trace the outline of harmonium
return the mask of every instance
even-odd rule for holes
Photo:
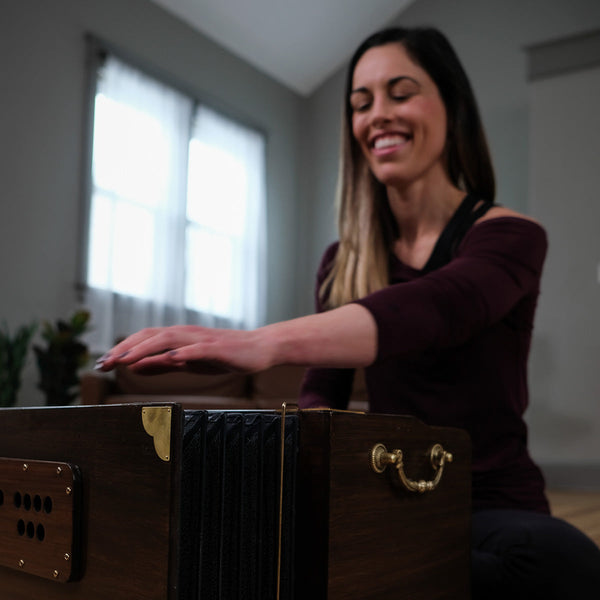
[[[464,600],[469,598],[470,475],[470,442],[466,433],[460,429],[430,427],[411,417],[326,410],[300,410],[284,405],[277,411],[219,411],[185,410],[177,403],[0,409],[0,597],[4,600],[323,600]]]

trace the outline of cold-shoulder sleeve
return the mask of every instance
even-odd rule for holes
[[[525,318],[527,310],[522,311],[525,317],[519,322],[519,303],[532,307],[528,314],[531,318],[539,290],[540,277],[547,248],[545,229],[533,221],[515,217],[499,217],[485,221],[472,227],[462,241],[453,260],[442,268],[411,281],[393,284],[356,302],[371,311],[377,325],[378,335],[378,351],[377,362],[393,357],[411,356],[429,349],[444,348],[460,345],[490,325],[514,313],[514,327],[531,327],[531,319]]]
[[[300,408],[312,408],[325,407],[341,409],[347,408],[352,388],[354,376],[354,369],[324,368],[309,368],[306,372],[300,391],[299,404]],[[338,246],[337,242],[328,247],[324,253],[317,273],[315,291],[315,312],[322,312],[324,308],[319,295],[319,291],[323,282],[331,270]]]

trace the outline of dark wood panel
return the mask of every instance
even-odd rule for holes
[[[297,472],[296,531],[296,561],[295,578],[296,599],[327,600],[329,525],[330,419],[329,411],[301,411],[300,416],[300,436]]]
[[[376,600],[391,598],[398,600],[463,600],[469,597],[470,465],[470,443],[467,435],[460,430],[431,428],[409,417],[352,414],[348,413],[309,413],[301,417],[301,455],[310,454],[301,461],[301,471],[312,469],[310,484],[312,492],[302,500],[309,506],[298,505],[300,528],[308,545],[299,549],[303,593],[314,585],[312,598]],[[390,466],[384,474],[376,474],[370,467],[370,450],[377,443],[384,443],[389,450],[403,449],[406,474],[413,479],[431,479],[433,475],[428,453],[434,443],[440,443],[454,455],[454,461],[446,466],[441,482],[436,490],[422,494],[407,491],[399,485],[396,471]],[[328,548],[325,568],[319,561],[323,548]],[[320,589],[326,569],[327,591]],[[310,432],[310,445],[304,446],[306,431]],[[310,597],[299,593],[299,598]]]
[[[153,438],[144,431],[141,415],[142,405],[108,407],[74,407],[55,409],[10,409],[0,411],[0,457],[33,460],[61,461],[77,466],[80,472],[82,496],[81,511],[82,573],[79,581],[64,583],[53,582],[4,567],[0,568],[3,597],[13,600],[84,598],[88,600],[162,600],[175,597],[176,558],[171,551],[177,531],[178,471],[179,458],[177,444],[172,445],[170,462],[161,461],[155,450]],[[173,439],[180,440],[181,416],[179,408],[174,406],[172,415]]]

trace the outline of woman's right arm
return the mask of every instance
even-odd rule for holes
[[[192,326],[177,326],[143,330],[129,337],[116,346],[99,361],[99,369],[108,370],[121,363],[139,371],[154,372],[173,370],[202,370],[207,367],[212,369],[215,365],[226,370],[250,372],[260,371],[279,364],[283,364],[343,368],[366,366],[374,361],[377,353],[377,335],[375,321],[368,309],[356,304],[352,304],[322,313],[276,323],[251,331],[216,329]]]

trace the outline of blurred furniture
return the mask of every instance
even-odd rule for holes
[[[81,379],[81,404],[90,405],[160,402],[177,402],[187,409],[263,409],[280,408],[283,402],[296,403],[305,370],[304,366],[282,365],[254,374],[230,373],[212,375],[178,372],[156,375],[140,375],[126,368],[119,368],[110,374],[93,372],[85,373]],[[349,410],[366,411],[368,407],[363,370],[357,370]]]

